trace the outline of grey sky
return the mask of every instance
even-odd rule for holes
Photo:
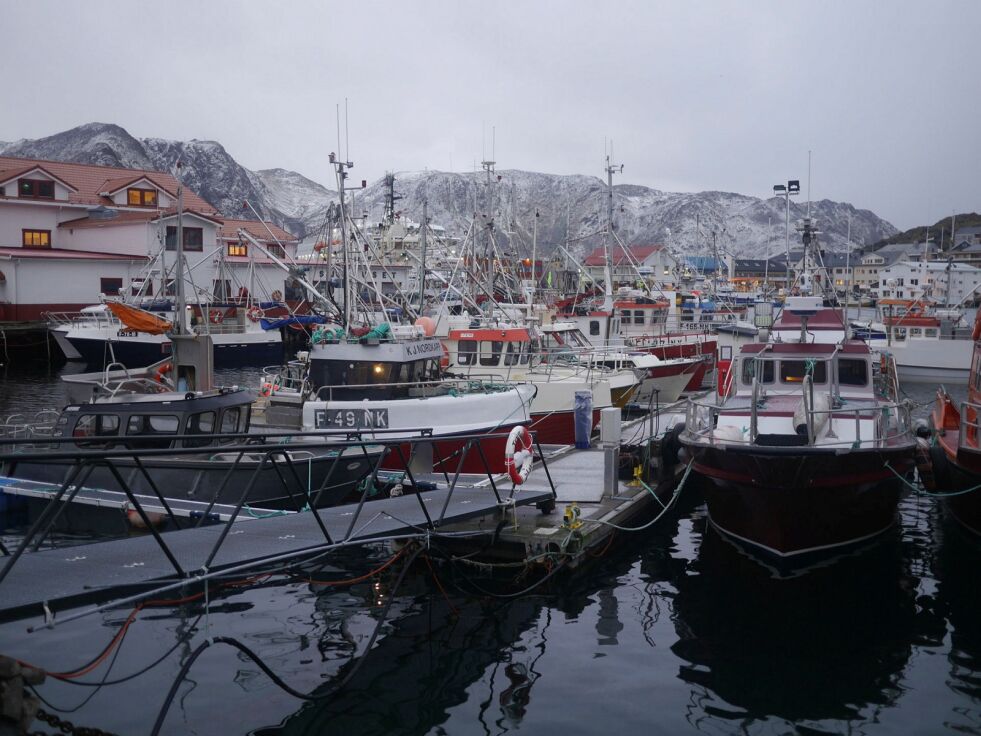
[[[116,122],[138,137],[218,139],[242,164],[254,169],[280,166],[333,186],[326,155],[336,148],[335,104],[349,98],[351,176],[373,180],[389,169],[471,170],[494,126],[499,167],[602,175],[604,138],[614,139],[616,158],[627,167],[621,181],[677,191],[727,190],[762,196],[778,181],[799,177],[806,188],[808,148],[813,150],[813,197],[851,201],[905,228],[960,211],[981,211],[981,140],[981,3],[977,2],[612,2],[250,2],[82,3],[0,0],[0,18],[9,66],[3,80],[0,140],[42,137],[87,121]]]

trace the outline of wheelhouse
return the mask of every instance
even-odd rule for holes
[[[201,395],[189,394],[153,395],[144,400],[111,401],[66,406],[56,421],[55,436],[74,438],[77,447],[87,449],[104,449],[117,446],[140,449],[188,447],[202,447],[214,444],[227,444],[237,440],[217,438],[213,435],[236,434],[249,432],[253,394],[243,389],[219,390]]]

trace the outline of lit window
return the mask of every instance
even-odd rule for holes
[[[29,179],[20,179],[18,185],[19,197],[29,198],[50,199],[54,199],[54,182]]]
[[[227,248],[228,256],[239,256],[244,257],[248,255],[248,249],[246,244],[240,243],[230,243]]]
[[[127,190],[127,201],[130,206],[157,206],[157,191],[150,189],[131,188]]]
[[[33,248],[51,248],[51,230],[34,230],[22,229],[23,239],[22,243],[24,247]]]

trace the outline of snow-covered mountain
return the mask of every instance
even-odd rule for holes
[[[182,176],[187,185],[228,216],[249,217],[242,207],[247,199],[260,214],[302,237],[314,237],[323,224],[326,209],[337,193],[290,170],[271,169],[253,172],[240,165],[215,141],[172,141],[156,138],[137,139],[117,125],[91,123],[45,138],[0,144],[0,153],[7,155],[172,171],[179,157],[183,163]],[[538,215],[538,241],[543,254],[566,242],[577,253],[601,241],[598,235],[606,221],[605,183],[595,176],[559,175],[502,169],[488,188],[483,173],[454,173],[433,171],[396,173],[396,192],[403,197],[396,207],[410,219],[420,220],[423,198],[428,200],[430,220],[461,236],[475,221],[482,230],[493,216],[497,238],[509,248],[523,252],[530,244],[536,211]],[[632,184],[615,186],[615,221],[619,237],[629,243],[664,243],[681,252],[710,253],[714,231],[719,250],[735,254],[759,256],[784,252],[785,212],[783,199],[764,199],[727,192],[672,193]],[[852,244],[868,245],[897,232],[896,228],[873,213],[845,203],[822,200],[810,204],[825,246],[835,251],[845,247],[850,219]],[[363,192],[354,192],[350,211],[378,220],[382,216],[385,196],[384,177],[380,177]],[[791,201],[791,225],[805,214],[806,204]]]

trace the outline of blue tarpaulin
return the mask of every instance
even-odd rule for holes
[[[319,315],[295,315],[279,319],[273,319],[261,318],[261,326],[263,330],[271,330],[294,324],[306,325],[327,323],[327,318]]]

